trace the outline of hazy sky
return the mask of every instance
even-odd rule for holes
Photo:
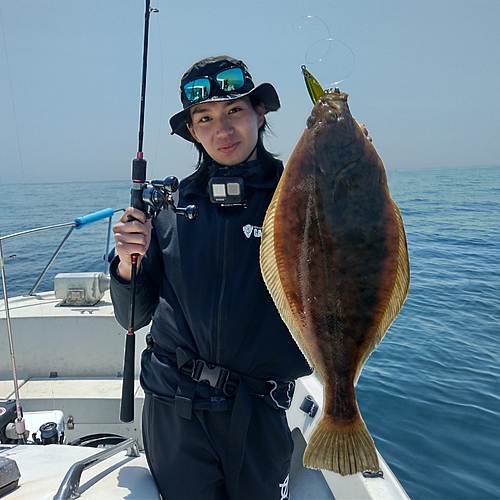
[[[181,74],[198,58],[225,53],[245,60],[256,83],[268,81],[276,85],[283,108],[268,115],[273,133],[267,141],[269,148],[286,160],[303,130],[312,105],[299,69],[304,63],[324,86],[350,75],[338,86],[348,94],[352,114],[365,122],[387,169],[405,169],[500,165],[500,2],[496,0],[366,0],[362,1],[178,0],[151,0],[160,12],[151,16],[150,29],[144,154],[148,162],[148,179],[187,175],[196,161],[195,151],[185,140],[169,134],[168,118],[180,109],[178,84]],[[131,161],[137,150],[145,1],[137,0],[0,0],[0,183],[87,180],[130,179]],[[321,51],[326,38],[335,38],[329,52]]]

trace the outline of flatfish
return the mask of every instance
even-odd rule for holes
[[[303,460],[306,467],[330,470],[345,475],[367,470],[378,471],[379,465],[375,446],[359,411],[354,388],[364,364],[400,311],[409,290],[409,262],[405,232],[400,211],[390,196],[384,166],[375,149],[351,115],[347,101],[348,95],[337,90],[324,93],[316,103],[307,121],[307,125],[287,164],[265,218],[260,253],[260,264],[264,280],[285,323],[324,386],[325,400],[323,415],[308,443]]]

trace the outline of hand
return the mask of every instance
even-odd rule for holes
[[[151,232],[152,228],[151,219],[147,219],[145,214],[141,211],[131,207],[129,207],[122,216],[113,228],[115,243],[116,241],[116,251],[120,259],[118,267],[118,272],[121,278],[130,281],[132,272],[131,258],[132,254],[138,254],[138,268],[142,259],[149,247],[151,239]]]
[[[357,123],[361,130],[370,142],[374,142],[372,140],[372,137],[370,136],[365,124],[363,122],[357,121]]]

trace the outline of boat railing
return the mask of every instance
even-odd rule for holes
[[[109,458],[126,449],[128,457],[140,457],[139,448],[137,442],[134,438],[128,438],[122,442],[105,449],[104,450],[85,459],[77,462],[72,465],[66,474],[56,494],[53,498],[55,500],[66,500],[75,499],[80,496],[79,491],[81,476],[84,471],[97,464]]]
[[[112,217],[115,212],[113,209],[109,208],[77,218],[72,222],[27,230],[1,237],[0,238],[0,266],[4,305],[6,322],[13,376],[17,418],[16,423],[19,423],[18,430],[18,435],[21,442],[24,440],[24,421],[20,401],[18,381],[14,350],[14,346],[11,322],[8,299],[4,260],[2,246],[2,241],[38,232],[51,230],[63,227],[70,227],[68,232],[40,276],[35,285],[28,295],[33,295],[38,285],[74,229],[80,229],[84,226],[102,219],[109,218],[106,255],[108,254]],[[105,259],[105,270],[107,265],[107,259]]]
[[[30,234],[37,233],[68,227],[69,229],[47,264],[31,289],[27,295],[30,296],[34,295],[36,290],[63,247],[70,236],[74,229],[80,229],[91,223],[108,218],[108,224],[105,255],[107,256],[109,252],[112,218],[115,213],[119,211],[123,211],[123,209],[117,210],[110,208],[105,209],[76,218],[71,222],[46,226],[27,230],[0,237],[0,267],[2,271],[2,282],[4,282],[4,262],[2,246],[2,242],[11,239]],[[104,274],[107,274],[109,265],[107,257],[104,260]],[[4,298],[6,295],[6,291],[4,286]]]

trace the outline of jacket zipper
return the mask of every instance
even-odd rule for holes
[[[224,319],[223,314],[223,303],[225,295],[225,289],[227,277],[228,258],[229,248],[228,235],[229,231],[228,230],[230,217],[230,213],[227,213],[223,223],[222,246],[222,272],[220,292],[218,304],[216,338],[216,363],[220,365],[221,359],[222,338],[223,322]]]

